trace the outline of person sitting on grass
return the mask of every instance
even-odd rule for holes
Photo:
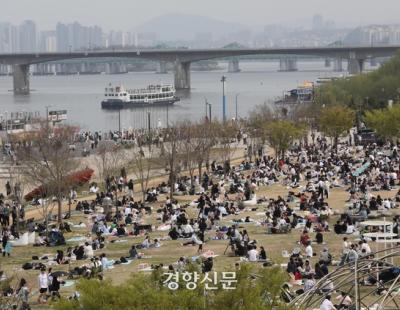
[[[259,259],[261,261],[266,261],[267,259],[266,251],[265,250],[263,246],[260,246]]]
[[[213,265],[213,259],[212,257],[208,257],[203,263],[202,268],[203,273],[206,273],[212,271]]]
[[[87,258],[91,259],[94,255],[94,253],[92,245],[91,245],[87,242],[85,242],[84,251],[84,257]]]
[[[119,224],[121,225],[117,228],[117,235],[118,237],[123,236],[127,235],[126,234],[126,231],[123,224]]]
[[[129,251],[129,257],[127,258],[131,259],[135,259],[140,258],[139,254],[135,245],[132,245],[131,249]]]
[[[251,262],[255,262],[258,261],[258,252],[256,248],[256,246],[252,246],[248,247],[250,248],[247,253],[248,260]]]

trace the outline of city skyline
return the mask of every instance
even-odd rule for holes
[[[68,23],[57,22],[56,26],[49,30],[41,30],[35,21],[26,20],[16,25],[9,22],[0,21],[0,53],[27,52],[64,52],[76,50],[87,50],[103,48],[138,46],[147,47],[168,45],[172,47],[185,46],[191,48],[198,48],[221,47],[235,42],[248,47],[272,47],[280,46],[284,47],[297,46],[324,46],[337,42],[342,42],[347,45],[396,44],[400,42],[400,25],[372,25],[354,28],[340,28],[335,26],[335,21],[327,19],[317,13],[309,21],[310,29],[299,29],[276,25],[267,25],[261,30],[257,32],[233,23],[226,23],[205,17],[190,15],[175,15],[174,21],[170,22],[171,14],[153,20],[134,31],[106,31],[102,26],[82,24],[78,22]],[[192,21],[194,26],[182,27]]]
[[[35,1],[25,0],[14,1],[6,0],[6,4],[2,8],[2,15],[0,19],[8,18],[11,23],[20,23],[24,20],[35,20],[41,29],[51,28],[59,21],[68,23],[76,21],[100,25],[107,30],[115,29],[129,31],[150,20],[161,15],[178,13],[205,16],[227,22],[238,23],[252,28],[261,27],[267,24],[283,24],[291,26],[302,24],[310,20],[313,15],[320,14],[329,19],[335,20],[339,26],[356,26],[374,23],[393,23],[398,21],[397,14],[400,8],[400,3],[395,0],[383,0],[377,5],[376,1],[368,0],[358,0],[350,1],[340,0],[334,1],[306,0],[299,2],[287,0],[276,1],[262,0],[254,0],[249,3],[238,1],[221,0],[217,1],[206,0],[199,2],[179,0],[139,2],[139,1],[118,0],[111,2],[89,0],[81,1],[75,0],[65,1],[57,1],[57,7],[52,0],[39,0]]]

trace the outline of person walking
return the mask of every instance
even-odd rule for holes
[[[17,298],[18,300],[18,305],[19,303],[21,304],[19,308],[19,310],[29,310],[31,309],[28,303],[29,295],[30,291],[27,285],[27,281],[23,278],[21,278],[18,288],[16,291]]]
[[[39,290],[38,303],[41,304],[45,304],[47,301],[48,281],[48,276],[45,268],[42,268],[40,273],[38,277]]]
[[[9,234],[8,230],[4,230],[3,232],[2,239],[3,257],[7,256],[5,255],[7,254],[8,258],[10,255],[12,246],[9,240]]]

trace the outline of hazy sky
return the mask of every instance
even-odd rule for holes
[[[76,21],[86,25],[91,24],[97,24],[107,29],[129,30],[154,17],[169,13],[181,13],[202,15],[230,22],[235,22],[254,27],[274,23],[296,23],[311,20],[312,15],[319,12],[325,18],[335,20],[337,24],[356,25],[374,23],[400,23],[400,0],[260,0],[0,0],[1,7],[0,12],[0,21],[7,21],[18,23],[25,19],[31,19],[36,21],[41,29],[52,29],[57,21],[69,22]]]

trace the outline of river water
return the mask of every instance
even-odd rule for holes
[[[289,90],[306,81],[314,81],[319,77],[338,76],[345,73],[334,73],[331,68],[324,68],[324,61],[308,61],[298,62],[298,72],[278,72],[279,62],[245,62],[240,62],[241,73],[227,73],[227,63],[220,63],[221,71],[191,72],[191,91],[177,93],[181,100],[167,110],[166,107],[148,108],[137,108],[121,110],[120,120],[122,128],[134,127],[138,128],[147,126],[147,114],[149,110],[151,126],[166,126],[167,114],[170,125],[179,120],[188,119],[196,120],[205,116],[205,100],[212,104],[212,117],[222,118],[222,85],[220,81],[222,75],[227,76],[226,88],[227,92],[227,114],[229,118],[235,117],[235,100],[238,93],[238,117],[246,116],[254,106],[268,102],[281,95],[284,90]],[[103,90],[110,82],[114,84],[121,83],[128,88],[141,88],[153,83],[173,83],[173,74],[156,74],[152,72],[136,72],[127,74],[113,75],[33,76],[30,81],[32,91],[29,96],[14,96],[12,92],[12,77],[0,77],[0,114],[8,115],[12,112],[38,112],[45,116],[46,106],[51,110],[67,109],[68,117],[67,123],[79,125],[82,130],[117,130],[119,125],[119,116],[117,111],[102,110],[100,103],[103,97]]]

